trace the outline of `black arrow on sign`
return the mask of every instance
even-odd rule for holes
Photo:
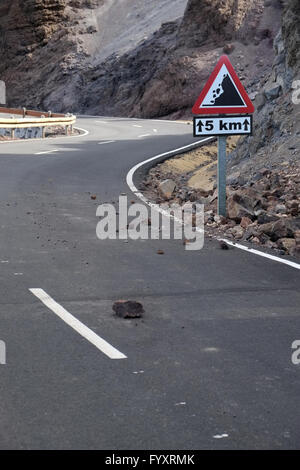
[[[197,123],[198,130],[201,134],[202,131],[202,128],[204,125],[201,120]]]
[[[249,122],[246,118],[243,124],[244,128],[244,129],[247,133],[248,130],[249,125],[250,127],[250,123]]]

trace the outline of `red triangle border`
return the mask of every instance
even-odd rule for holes
[[[223,55],[219,60],[215,68],[209,78],[206,84],[197,100],[194,105],[192,109],[192,113],[196,115],[203,114],[252,114],[255,110],[254,106],[247,93],[245,89],[237,75],[227,55]],[[226,65],[227,69],[230,74],[232,79],[236,86],[246,105],[246,107],[241,107],[241,106],[232,108],[232,107],[226,109],[226,107],[218,107],[200,108],[200,107],[208,92],[216,78],[220,70],[223,65]]]

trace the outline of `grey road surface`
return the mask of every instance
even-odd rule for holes
[[[7,449],[250,449],[291,449],[300,447],[300,367],[291,362],[291,343],[300,337],[300,313],[299,270],[237,249],[222,251],[217,242],[206,240],[202,251],[186,251],[181,240],[128,241],[116,240],[99,241],[96,236],[96,206],[105,202],[117,204],[119,195],[125,192],[130,200],[135,199],[126,183],[126,174],[134,165],[155,155],[194,142],[191,126],[175,123],[86,117],[78,119],[78,126],[89,131],[87,136],[29,142],[0,144],[0,200],[1,220],[0,271],[1,280],[0,339],[6,343],[6,365],[0,365],[0,449]],[[112,360],[80,335],[30,292],[30,288],[42,289],[64,309],[128,358]],[[112,304],[117,298],[141,301],[145,309],[144,318],[137,320],[123,320],[113,315]],[[160,248],[165,255],[156,254]]]

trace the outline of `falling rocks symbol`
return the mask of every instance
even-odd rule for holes
[[[208,106],[243,106],[244,103],[238,93],[228,74],[225,74],[222,82],[216,90],[215,89],[213,94],[214,100],[204,105]]]

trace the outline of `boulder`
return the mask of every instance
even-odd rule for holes
[[[280,94],[282,90],[282,88],[281,84],[276,82],[272,82],[272,83],[267,84],[264,90],[264,94],[267,100],[271,101],[279,97]]]
[[[238,222],[240,222],[243,217],[251,217],[254,215],[253,214],[240,204],[235,201],[232,198],[229,202],[228,200],[227,209],[227,213],[229,218],[233,219]]]
[[[243,217],[247,217],[252,220],[255,216],[255,209],[259,206],[260,198],[256,191],[251,188],[247,188],[247,190],[243,192],[241,191],[236,191],[230,194],[229,194],[227,202],[228,217],[235,220],[239,223]]]
[[[264,211],[263,211],[258,215],[257,220],[258,224],[265,224],[279,220],[279,217],[273,214],[269,214]]]
[[[280,220],[263,224],[257,227],[257,230],[259,234],[265,234],[270,237],[271,241],[276,241],[281,238],[292,238],[293,236],[293,231],[291,227],[291,224],[289,219],[280,219]]]

